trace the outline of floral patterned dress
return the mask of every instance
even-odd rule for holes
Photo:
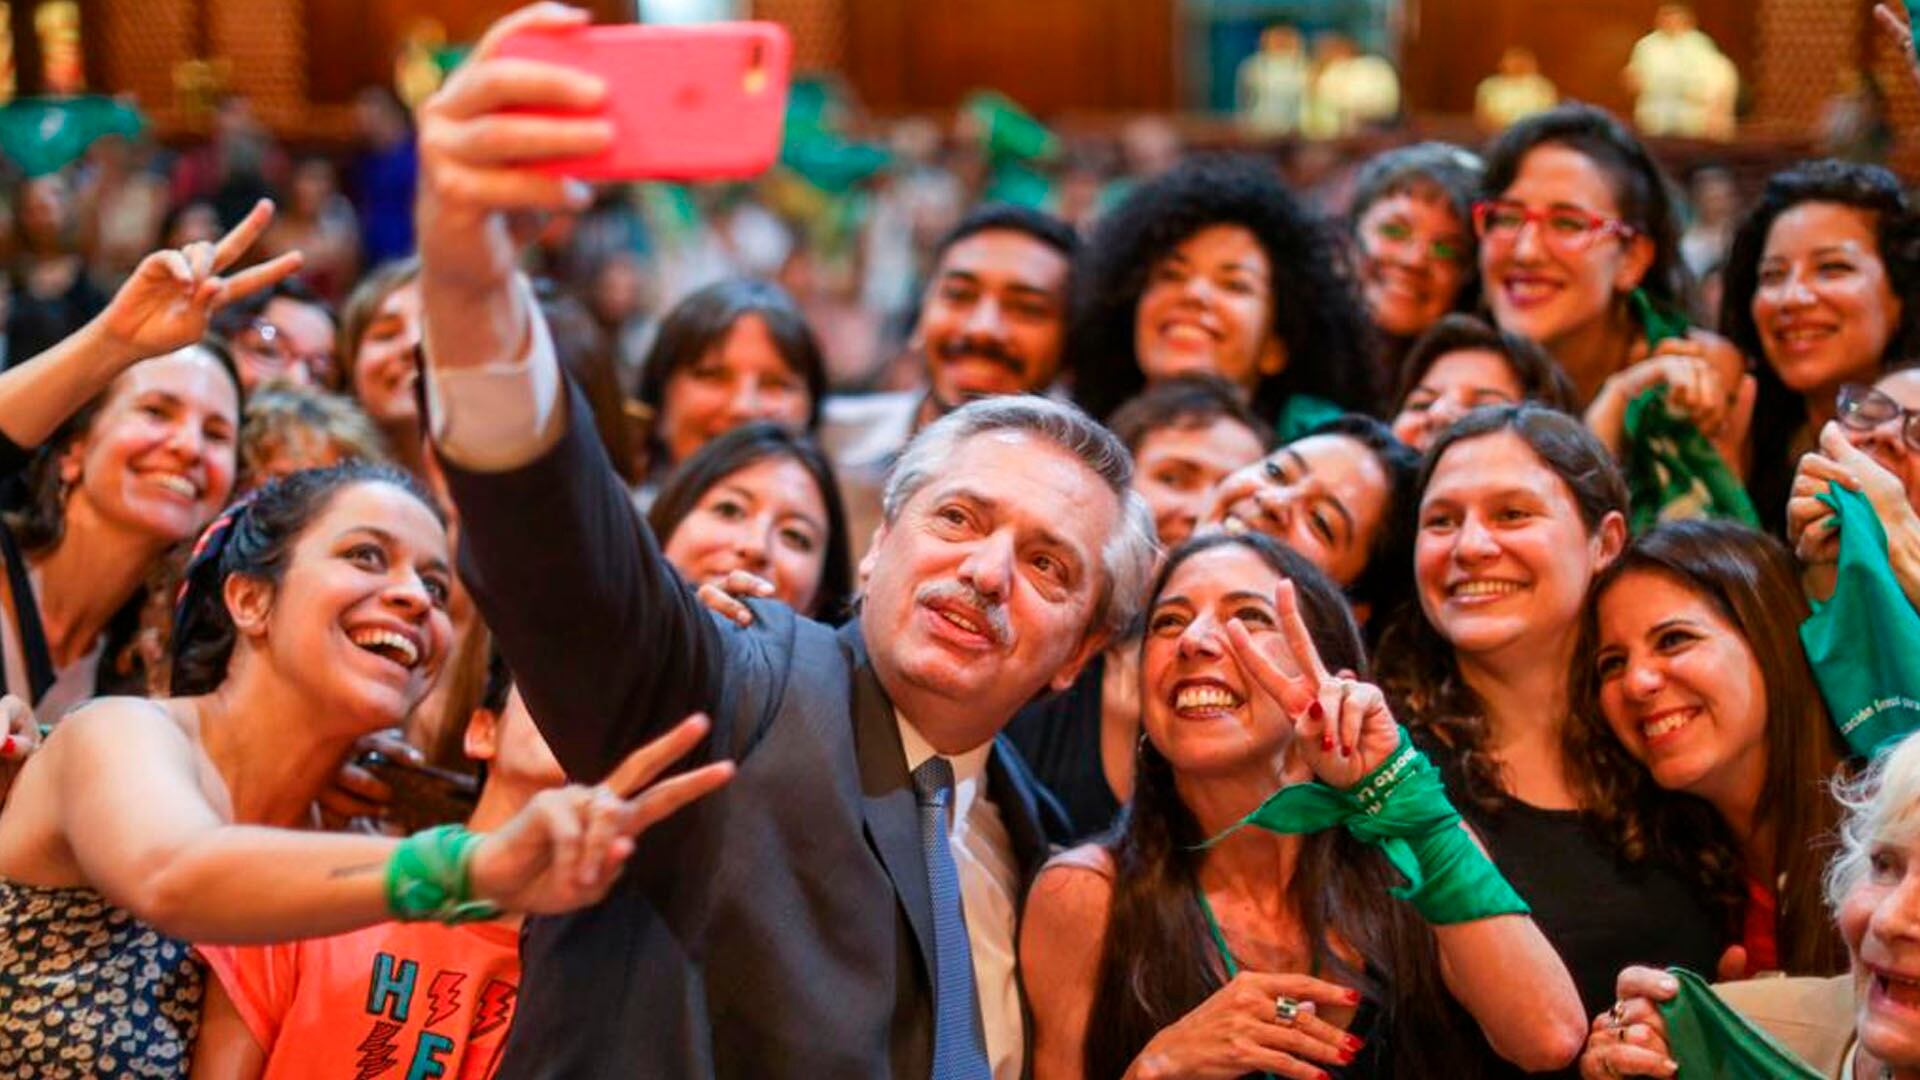
[[[0,880],[0,1076],[36,1080],[75,1077],[186,1077],[201,1005],[204,969],[190,947],[149,927],[90,888],[28,886]]]

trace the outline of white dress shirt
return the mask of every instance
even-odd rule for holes
[[[990,742],[966,753],[948,757],[954,773],[955,784],[948,838],[957,871],[989,1061],[995,1080],[1019,1080],[1024,1062],[1024,1026],[1017,976],[1015,941],[1020,879],[1009,836],[987,790],[986,763],[994,745]],[[909,773],[937,753],[909,722],[896,714]]]
[[[950,760],[956,778],[949,838],[961,890],[988,1053],[995,1080],[1019,1080],[1024,1064],[1024,1027],[1017,978],[1015,943],[1019,876],[1009,836],[987,792],[986,764],[992,742]],[[428,362],[427,388],[433,435],[439,452],[457,465],[474,471],[506,471],[529,463],[557,443],[565,428],[563,386],[551,337],[523,278],[516,281],[532,325],[524,357],[467,368],[441,369]],[[896,714],[909,772],[936,753],[917,730]]]

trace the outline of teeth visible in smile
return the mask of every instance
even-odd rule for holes
[[[1884,973],[1876,973],[1882,994],[1896,1003],[1911,1008],[1920,1006],[1920,982],[1895,978]]]
[[[1451,588],[1450,594],[1457,597],[1476,597],[1504,595],[1519,591],[1521,585],[1517,582],[1494,580],[1477,580],[1459,583]]]
[[[1697,715],[1697,710],[1689,709],[1667,714],[1643,726],[1643,734],[1649,738],[1655,738],[1668,734],[1685,726]]]
[[[1220,686],[1187,686],[1178,691],[1174,703],[1176,709],[1181,711],[1210,709],[1235,708],[1241,703],[1241,699],[1230,691]]]
[[[177,473],[156,472],[147,474],[147,478],[155,483],[187,498],[191,499],[199,497],[199,489],[192,481]]]
[[[365,629],[350,633],[350,640],[359,647],[386,655],[410,670],[419,660],[419,648],[405,636],[392,631],[376,629]]]
[[[977,634],[982,633],[980,626],[976,623],[946,609],[940,609],[936,612],[948,622],[968,632]]]
[[[1203,328],[1192,324],[1181,323],[1167,326],[1163,332],[1163,336],[1171,341],[1180,342],[1211,343],[1213,335]]]
[[[1556,288],[1553,284],[1541,281],[1521,280],[1510,280],[1505,283],[1506,291],[1518,300],[1530,300],[1543,298],[1551,294]]]
[[[1800,344],[1823,339],[1831,335],[1833,331],[1829,328],[1819,328],[1798,328],[1781,331],[1777,335],[1782,342],[1788,344]]]

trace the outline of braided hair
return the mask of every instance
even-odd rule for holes
[[[302,470],[272,482],[233,504],[213,521],[194,545],[176,598],[172,635],[173,655],[170,686],[174,696],[207,694],[225,678],[237,637],[235,622],[225,603],[224,583],[231,574],[243,574],[278,584],[285,572],[295,544],[341,489],[365,483],[385,483],[402,489],[423,503],[444,526],[447,519],[434,498],[412,475],[391,465],[354,461],[326,468]]]

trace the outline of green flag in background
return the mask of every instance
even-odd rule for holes
[[[1800,637],[1831,717],[1851,750],[1864,757],[1920,726],[1920,619],[1893,574],[1884,529],[1867,497],[1832,484],[1822,500],[1837,511],[1840,527],[1839,558],[1833,595],[1826,601],[1813,603],[1813,614],[1800,626]]]
[[[1666,1026],[1669,1055],[1679,1066],[1678,1075],[1683,1080],[1820,1080],[1821,1074],[1773,1040],[1770,1036],[1744,1018],[1714,992],[1702,978],[1686,969],[1676,967],[1667,969],[1679,982],[1679,991],[1672,1000],[1658,1005]]]
[[[1052,182],[1039,166],[1059,156],[1061,142],[1057,136],[1003,93],[979,89],[968,96],[961,109],[978,130],[982,151],[988,162],[990,173],[983,199],[1035,208],[1045,207],[1053,197]]]
[[[20,99],[0,107],[0,153],[28,178],[52,173],[79,159],[94,141],[109,134],[132,138],[144,131],[145,121],[135,106],[104,96],[80,96],[76,97]]]
[[[1630,526],[1637,534],[1664,520],[1715,518],[1732,520],[1757,528],[1760,523],[1746,490],[1708,439],[1688,420],[1674,415],[1666,406],[1666,387],[1653,387],[1628,403],[1623,422],[1624,470],[1629,489]],[[1684,318],[1658,309],[1640,289],[1629,298],[1652,346],[1670,337],[1684,337],[1688,327]]]

